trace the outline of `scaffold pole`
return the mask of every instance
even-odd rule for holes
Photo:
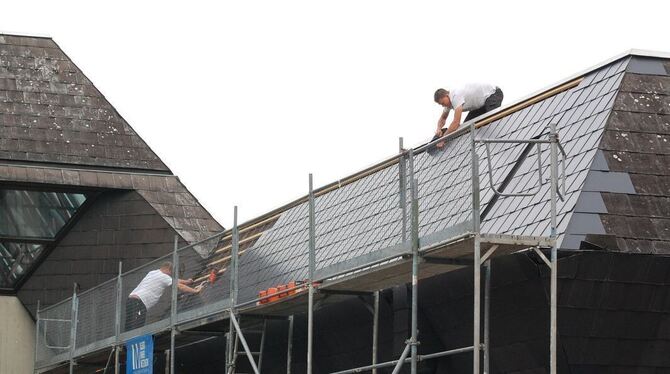
[[[312,374],[313,366],[313,331],[314,319],[313,315],[314,299],[314,283],[315,261],[315,201],[313,190],[313,176],[310,172],[309,177],[309,242],[308,249],[309,253],[308,298],[308,331],[307,354],[307,374]]]
[[[412,289],[411,312],[411,337],[409,343],[411,346],[411,360],[410,364],[411,370],[411,374],[417,374],[418,356],[418,288],[419,266],[419,234],[418,230],[419,222],[418,214],[419,210],[418,205],[418,182],[415,178],[414,171],[414,161],[413,152],[410,151],[409,163],[410,167],[411,187],[411,236],[412,258],[412,274],[411,285]]]
[[[479,161],[476,149],[475,126],[473,121],[470,125],[472,176],[472,219],[474,238],[474,246],[473,250],[474,264],[474,277],[473,282],[474,286],[473,327],[473,374],[480,374],[481,332],[481,252],[480,227],[480,202],[479,171]]]
[[[558,159],[557,148],[559,140],[556,125],[553,121],[550,125],[550,135],[551,139],[550,148],[550,157],[551,189],[550,202],[551,230],[550,234],[551,244],[551,260],[550,309],[550,374],[557,374],[557,249],[556,245],[557,235],[557,202],[558,174],[557,165]]]
[[[178,292],[179,270],[178,241],[179,237],[175,234],[174,238],[174,242],[172,268],[172,285],[171,302],[170,325],[170,374],[175,374],[175,358],[176,354],[175,350],[176,328],[177,296]]]

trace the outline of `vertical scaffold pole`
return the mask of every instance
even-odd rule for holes
[[[484,349],[483,370],[484,374],[490,374],[490,293],[491,271],[491,260],[487,259],[484,264],[485,272],[484,279]]]
[[[308,279],[309,283],[308,290],[308,324],[307,369],[307,374],[312,374],[313,364],[312,360],[313,358],[313,313],[314,291],[315,254],[315,205],[313,189],[313,177],[311,173],[309,175],[309,258],[309,274]]]
[[[176,330],[175,324],[176,324],[177,303],[179,272],[178,240],[179,238],[176,234],[174,238],[172,266],[172,277],[171,300],[170,332],[170,374],[175,374],[175,358],[176,354],[175,350]]]
[[[288,335],[287,344],[287,374],[291,374],[292,356],[293,337],[294,323],[294,316],[292,315],[290,316],[289,317]]]
[[[473,207],[472,214],[472,219],[474,239],[473,247],[474,267],[474,281],[473,334],[473,374],[480,374],[481,336],[481,271],[481,256],[480,233],[480,213],[479,162],[476,150],[475,126],[473,121],[470,125],[471,147],[472,177],[472,203]]]
[[[36,313],[36,326],[35,341],[34,358],[33,373],[37,373],[37,369],[38,351],[40,344],[39,345],[40,327],[40,302],[39,298],[37,302]]]
[[[115,333],[115,348],[114,357],[115,355],[114,372],[116,374],[120,373],[119,363],[120,355],[120,335],[121,331],[122,301],[123,290],[122,289],[122,262],[120,261],[118,265],[118,271],[116,288],[116,300]]]
[[[235,314],[235,308],[237,304],[238,294],[238,268],[239,242],[238,219],[238,207],[234,205],[234,210],[233,225],[231,239],[231,260],[230,265],[231,269],[230,286],[230,309],[229,328],[227,344],[227,373],[234,373],[236,358],[236,351],[234,347],[237,341],[236,334],[233,322],[233,317]]]
[[[411,234],[412,258],[412,293],[411,316],[411,336],[410,340],[411,348],[411,374],[417,374],[418,354],[418,287],[419,265],[419,239],[418,228],[419,224],[418,213],[418,183],[414,173],[414,155],[412,150],[410,150],[409,157],[409,165],[411,181],[411,225],[412,229]]]
[[[70,341],[69,364],[69,373],[72,374],[74,373],[74,368],[75,362],[74,357],[76,345],[77,324],[78,314],[77,282],[73,286],[72,307],[71,311],[70,334]]]
[[[372,354],[372,365],[376,365],[378,358],[378,354],[379,316],[380,291],[375,291],[373,297],[373,319]],[[372,368],[372,374],[377,374],[377,368]]]
[[[557,374],[557,269],[557,249],[556,245],[557,235],[557,194],[558,182],[557,157],[558,135],[555,123],[550,123],[550,135],[551,139],[550,148],[550,164],[551,192],[550,196],[551,218],[551,230],[550,234],[551,244],[551,257],[550,312],[550,374]]]
[[[407,215],[406,192],[407,185],[406,180],[406,165],[404,145],[404,141],[401,136],[399,139],[399,151],[400,155],[399,162],[399,207],[401,211],[402,217],[402,233],[401,238],[404,243],[407,238]]]

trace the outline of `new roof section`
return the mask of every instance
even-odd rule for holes
[[[562,249],[589,248],[588,234],[623,243],[638,236],[667,244],[670,222],[668,212],[651,220],[645,217],[647,230],[622,230],[609,223],[618,219],[621,225],[636,226],[636,217],[619,214],[616,219],[605,214],[613,211],[598,203],[612,192],[628,196],[645,194],[644,190],[653,188],[666,200],[670,195],[667,190],[660,190],[670,174],[667,163],[661,161],[670,153],[667,143],[662,138],[666,132],[668,108],[667,55],[640,51],[631,51],[558,83],[525,99],[473,120],[478,124],[477,138],[504,139],[546,138],[551,123],[556,125],[565,153],[565,192],[557,205],[559,244]],[[399,200],[403,189],[409,195],[408,185],[402,186],[398,183],[399,164],[390,162],[352,182],[347,178],[316,191],[316,245],[317,271],[341,261],[361,257],[399,244],[409,236],[402,222],[408,211]],[[550,207],[548,181],[549,149],[545,146],[538,152],[534,146],[510,144],[493,144],[490,148],[490,159],[481,143],[476,149],[480,159],[480,194],[483,214],[481,229],[482,233],[537,236],[550,234]],[[439,234],[468,226],[471,218],[470,138],[464,129],[450,137],[445,151],[434,157],[418,151],[413,164],[418,185],[420,232],[422,247],[438,240]],[[305,278],[307,273],[308,207],[304,198],[266,216],[276,220],[259,235],[257,233],[242,257],[240,288],[250,293],[274,285]],[[645,162],[638,162],[638,167],[653,165],[654,183],[635,183],[637,171],[632,164],[617,163],[616,169],[606,166],[617,160],[611,151],[610,130],[624,125],[634,129],[640,121],[632,118],[619,119],[621,111],[647,113],[650,135],[636,143],[638,148],[627,156],[646,154]],[[490,160],[494,186],[508,193],[528,193],[538,189],[537,195],[521,197],[495,197],[488,178]],[[645,94],[636,99],[629,91],[632,83],[640,81],[639,74],[646,78],[635,86]],[[601,245],[603,249],[626,250],[624,245]],[[630,147],[619,142],[615,147]],[[602,154],[610,155],[608,160],[603,160]]]

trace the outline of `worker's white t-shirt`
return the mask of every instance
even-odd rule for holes
[[[462,105],[464,111],[470,111],[478,109],[484,106],[486,99],[496,91],[496,86],[488,84],[480,84],[474,83],[472,84],[468,84],[462,87],[451,90],[450,89],[449,96],[451,103],[451,108],[446,106],[444,110],[447,115],[449,111]]]
[[[164,290],[172,285],[172,277],[164,273],[160,270],[154,270],[149,272],[134,290],[129,295],[138,297],[143,303],[147,309],[153,307],[161,297]]]

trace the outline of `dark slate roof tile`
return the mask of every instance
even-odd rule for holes
[[[118,114],[86,77],[65,55],[51,39],[16,36],[11,35],[12,43],[0,43],[0,90],[4,90],[0,95],[0,138],[19,139],[29,136],[33,143],[28,144],[38,151],[29,152],[11,147],[0,149],[0,158],[12,160],[67,163],[83,165],[114,167],[168,171],[166,167]],[[31,129],[48,128],[50,132],[20,132],[17,127],[23,123],[30,123]],[[125,152],[114,151],[103,147],[111,145],[133,148]],[[96,121],[100,126],[89,126],[88,121]],[[130,138],[129,142],[124,140],[114,141],[117,137]],[[107,133],[106,140],[100,133]],[[15,44],[18,39],[24,44]],[[86,144],[85,148],[76,144]],[[66,133],[75,129],[75,133]],[[2,35],[5,39],[11,36]]]
[[[650,75],[658,75],[662,76],[667,75],[667,71],[664,67],[662,60],[658,59],[637,56],[633,56],[630,61],[627,68],[627,72],[639,74]]]

